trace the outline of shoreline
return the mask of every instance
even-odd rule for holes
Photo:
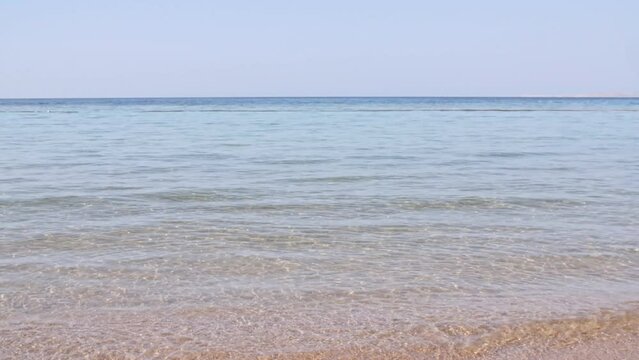
[[[353,335],[338,329],[333,333],[324,333],[322,338],[303,335],[310,329],[298,329],[296,334],[287,329],[274,329],[263,324],[255,324],[244,331],[243,338],[232,340],[224,338],[224,332],[232,328],[220,328],[214,317],[190,319],[171,328],[171,319],[151,319],[149,314],[143,317],[146,323],[136,316],[108,317],[97,320],[92,324],[81,321],[64,325],[63,319],[21,322],[12,321],[0,327],[0,358],[38,359],[43,358],[58,359],[71,358],[104,359],[155,358],[182,360],[209,359],[317,360],[332,359],[478,359],[493,360],[542,358],[547,359],[625,359],[639,357],[639,308],[625,311],[602,311],[596,314],[497,327],[490,330],[451,325],[446,329],[440,326],[439,332],[447,332],[448,341],[432,341],[436,336],[428,329],[416,327],[409,329],[390,329],[385,333],[360,334],[353,344],[340,344],[340,336]],[[195,331],[197,321],[217,329],[211,332]],[[190,324],[195,328],[185,332],[184,327]],[[220,335],[218,339],[212,339],[215,333]],[[250,347],[255,343],[263,347]]]

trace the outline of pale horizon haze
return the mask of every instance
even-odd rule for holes
[[[332,0],[309,2],[277,0],[260,2],[243,0],[230,2],[193,0],[85,1],[0,0],[0,98],[314,96],[639,96],[639,2],[630,0],[565,2],[544,0],[523,2],[501,1],[340,1]]]

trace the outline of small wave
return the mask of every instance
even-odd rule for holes
[[[100,203],[106,203],[111,201],[110,199],[96,196],[88,196],[70,195],[68,196],[49,196],[36,198],[22,199],[21,200],[15,199],[8,199],[0,200],[0,207],[18,206],[25,207],[79,207],[92,205]]]
[[[235,113],[233,112],[242,113],[253,113],[274,112],[278,113],[283,112],[306,112],[309,110],[291,110],[269,109],[170,109],[166,110],[142,110],[139,112],[148,113],[173,113],[196,112],[218,112]]]
[[[148,193],[134,195],[131,197],[146,200],[154,200],[174,202],[214,202],[243,200],[247,198],[255,199],[259,197],[259,194],[243,195],[236,193],[213,191],[195,191],[186,190],[182,191],[168,191]]]
[[[422,109],[408,108],[391,108],[383,109],[363,108],[341,109],[314,109],[310,108],[298,109],[236,109],[222,108],[220,109],[158,109],[138,110],[135,112],[144,113],[381,113],[404,112],[413,112],[417,113],[424,112],[452,112],[485,113],[497,112],[514,113],[553,112],[601,112],[605,113],[624,112],[639,112],[639,109],[620,108],[616,109],[577,109],[543,108],[536,109],[528,108],[426,108]],[[81,112],[78,110],[0,110],[0,113],[31,114],[74,114]]]
[[[532,156],[551,156],[558,155],[558,153],[550,152],[486,152],[484,153],[480,153],[476,154],[477,157],[488,158],[516,158]]]
[[[394,205],[407,210],[444,209],[456,210],[473,209],[508,209],[520,207],[533,208],[558,208],[583,206],[587,204],[586,202],[560,198],[497,198],[475,197],[462,197],[464,198],[448,199],[400,199],[395,201]]]
[[[73,114],[78,113],[81,111],[73,110],[0,110],[0,113],[29,113],[31,114],[36,113],[40,114],[41,113],[52,113]]]
[[[398,178],[395,176],[328,176],[324,177],[312,177],[300,178],[288,179],[284,181],[290,182],[299,183],[348,183],[370,181],[390,179]]]
[[[106,206],[112,209],[129,209],[132,204],[141,209],[147,204],[151,202],[174,206],[188,206],[193,203],[207,204],[208,211],[214,212],[253,213],[257,212],[300,213],[329,212],[337,216],[342,213],[349,213],[356,207],[361,214],[390,213],[401,211],[417,212],[428,211],[466,211],[489,210],[513,210],[526,208],[551,210],[573,208],[587,206],[589,202],[560,198],[522,198],[506,197],[502,198],[476,197],[418,199],[400,198],[347,198],[322,201],[299,201],[277,202],[264,201],[266,194],[253,190],[205,190],[201,191],[179,190],[152,192],[140,192],[142,188],[130,187],[108,187],[95,190],[110,192],[100,196],[82,195],[54,196],[20,199],[0,199],[0,208],[56,210],[54,209],[80,209],[88,207]],[[379,180],[380,177],[352,176],[354,177],[329,177],[286,180],[291,182],[337,184],[362,182]]]
[[[335,159],[312,159],[282,159],[266,160],[256,161],[256,163],[266,164],[281,165],[306,165],[325,164],[339,162],[339,160]]]
[[[146,113],[186,113],[191,112],[196,113],[200,112],[227,113],[307,113],[311,112],[318,113],[332,113],[367,112],[448,112],[639,112],[639,109],[559,109],[555,108],[539,109],[531,109],[519,108],[515,109],[503,108],[477,109],[471,108],[437,108],[425,109],[403,108],[393,108],[391,109],[338,109],[334,110],[326,109],[163,109],[139,110],[139,112]]]

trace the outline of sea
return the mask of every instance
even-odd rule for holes
[[[132,359],[461,358],[507,354],[531,359],[548,349],[639,333],[639,98],[421,98],[210,98],[38,99],[0,100],[0,359]]]

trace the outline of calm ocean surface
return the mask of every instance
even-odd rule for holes
[[[386,349],[416,346],[479,352],[533,332],[561,334],[568,343],[589,332],[636,325],[639,283],[639,99],[355,98],[0,100],[0,358],[61,358],[87,356],[177,357],[229,353],[241,356],[288,354],[368,347]],[[586,319],[598,325],[583,328]]]

